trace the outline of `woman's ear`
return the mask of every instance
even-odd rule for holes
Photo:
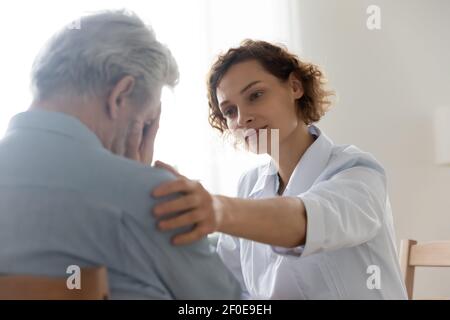
[[[289,77],[289,82],[292,92],[293,96],[295,100],[299,99],[303,96],[304,92],[304,89],[302,83],[294,74],[295,73],[291,73]]]
[[[135,81],[134,77],[127,75],[117,82],[117,83],[110,92],[109,96],[107,98],[108,103],[107,106],[107,111],[112,119],[116,119],[118,116],[119,108],[122,108],[127,102],[128,97],[133,90],[135,85]]]

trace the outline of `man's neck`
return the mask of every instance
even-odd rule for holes
[[[99,102],[94,99],[92,100],[77,98],[58,97],[53,99],[34,101],[29,108],[29,110],[38,109],[64,113],[70,115],[78,119],[94,133],[98,136],[104,147],[108,147],[111,143],[104,132],[105,132],[102,127],[103,122],[100,115],[99,109]]]

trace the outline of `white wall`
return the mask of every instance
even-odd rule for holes
[[[322,65],[328,75],[330,86],[338,92],[338,100],[331,112],[318,124],[335,142],[354,144],[374,154],[384,165],[387,171],[390,195],[393,208],[397,239],[412,238],[419,241],[450,240],[450,167],[439,167],[434,162],[434,146],[432,120],[434,110],[441,105],[450,106],[450,1],[442,0],[378,0],[374,1],[360,0],[300,0],[298,4],[299,18],[298,24],[302,50],[299,55]],[[419,269],[416,273],[415,297],[438,296],[450,296],[450,270],[436,268],[424,270]],[[367,15],[366,10],[369,5],[378,5],[381,9],[381,30],[369,31],[366,26]]]

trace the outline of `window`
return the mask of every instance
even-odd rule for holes
[[[284,43],[293,51],[298,45],[298,35],[292,24],[296,5],[295,0],[248,0],[244,1],[232,0],[198,0],[122,1],[86,0],[63,2],[45,0],[37,2],[10,2],[4,5],[4,12],[11,12],[2,16],[0,34],[3,41],[0,64],[3,72],[0,85],[4,92],[0,116],[0,136],[4,133],[11,116],[28,108],[32,98],[29,89],[29,76],[33,59],[46,40],[61,26],[85,13],[105,9],[128,9],[135,12],[155,29],[158,39],[169,46],[178,62],[181,76],[179,85],[173,90],[164,90],[162,101],[163,111],[155,149],[155,158],[176,166],[182,174],[194,179],[199,179],[212,193],[234,194],[237,180],[245,169],[254,166],[257,161],[265,161],[259,157],[234,151],[232,147],[224,142],[208,124],[207,119],[208,112],[205,83],[207,71],[216,54],[236,45],[245,38],[260,39]]]

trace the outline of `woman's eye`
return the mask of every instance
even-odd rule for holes
[[[223,112],[223,114],[224,116],[229,118],[233,116],[235,112],[235,109],[233,108],[229,108],[227,109]]]
[[[249,96],[249,100],[252,101],[254,101],[255,100],[261,96],[262,96],[263,92],[259,91],[253,93]]]

